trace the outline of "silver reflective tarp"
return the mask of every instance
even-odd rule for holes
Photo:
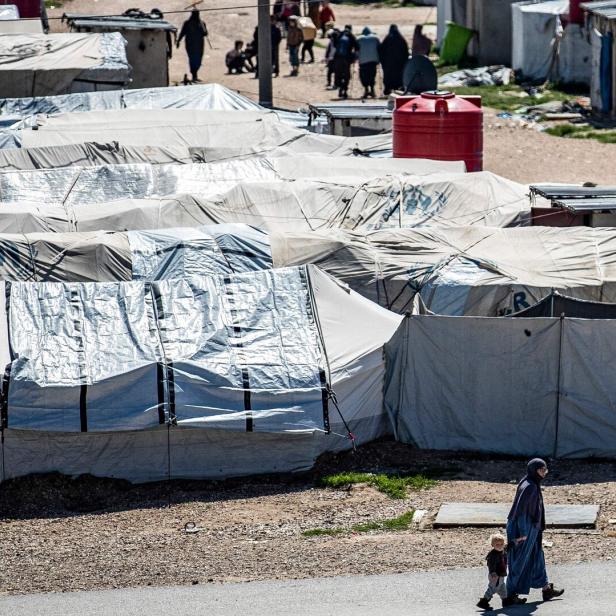
[[[472,225],[511,226],[527,223],[530,208],[525,187],[485,172],[475,174],[437,173],[426,175],[388,174],[385,168],[377,177],[369,173],[363,178],[345,171],[346,177],[311,177],[310,157],[303,157],[306,164],[304,175],[294,180],[285,169],[275,164],[275,159],[256,159],[205,165],[127,165],[0,173],[0,232],[127,230],[238,222],[272,231],[307,231],[336,228],[357,229],[394,229],[400,227],[459,226],[463,220]],[[401,195],[410,192],[419,195],[402,216],[398,211]]]
[[[126,109],[184,109],[207,110],[236,110],[269,111],[248,98],[219,84],[196,84],[189,87],[166,87],[77,93],[55,96],[43,96],[32,98],[8,98],[0,99],[0,112],[22,118],[22,127],[36,122],[34,116],[41,114],[52,115],[63,113],[81,113],[91,111]],[[275,110],[280,120],[295,126],[305,126],[308,121],[308,115],[282,110]]]
[[[197,277],[151,283],[135,282],[105,283],[11,283],[8,295],[8,325],[12,357],[8,395],[7,418],[9,428],[60,431],[120,431],[152,428],[162,423],[250,431],[271,432],[324,429],[328,420],[323,398],[325,384],[325,358],[314,315],[313,304],[304,267],[224,276]]]
[[[272,262],[268,234],[244,225],[216,225],[208,227],[156,230],[151,231],[29,234],[0,234],[0,280],[19,281],[48,281],[69,282],[139,280],[156,280],[194,275],[226,274],[272,268]]]

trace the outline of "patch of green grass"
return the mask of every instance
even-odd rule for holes
[[[377,531],[385,531],[396,532],[408,530],[412,522],[414,510],[410,510],[405,513],[395,518],[383,520],[379,520],[353,525],[350,529],[338,528],[318,528],[307,530],[302,532],[302,536],[307,537],[330,536],[335,536],[349,532],[362,533]]]
[[[314,529],[310,529],[302,532],[302,535],[306,537],[331,536],[335,536],[347,532],[341,528],[333,528],[329,529],[325,528],[316,528]]]
[[[426,489],[436,485],[436,481],[420,474],[416,475],[406,476],[352,472],[347,472],[323,477],[318,483],[324,487],[339,488],[349,485],[361,483],[366,483],[373,486],[380,491],[395,499],[405,499],[409,489],[414,490]]]
[[[542,92],[540,97],[521,96],[522,88],[514,85],[506,86],[488,86],[466,87],[451,88],[452,91],[459,95],[478,95],[482,97],[482,105],[485,107],[511,112],[523,107],[538,103],[543,103],[557,100],[562,101],[571,99],[570,95],[558,90],[552,89],[546,89]]]
[[[603,143],[613,144],[616,143],[616,131],[605,129],[595,129],[587,125],[578,126],[571,124],[561,124],[548,128],[544,131],[548,134],[553,136],[580,139],[593,139]]]
[[[45,0],[44,4],[47,9],[60,8],[63,6],[63,2],[60,0]]]

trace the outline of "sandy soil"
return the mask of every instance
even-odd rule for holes
[[[485,124],[485,169],[521,182],[576,182],[591,181],[603,184],[616,184],[616,167],[613,163],[616,146],[589,141],[559,138],[511,125],[496,118],[494,113],[487,112]],[[224,55],[232,46],[235,39],[251,40],[256,20],[256,7],[219,11],[206,11],[202,13],[211,34],[210,39],[213,49],[207,47],[201,76],[205,81],[220,83],[258,101],[258,82],[250,75],[225,75]],[[334,92],[325,89],[325,68],[321,62],[302,66],[299,77],[288,77],[289,69],[283,42],[281,48],[281,76],[274,80],[275,105],[296,110],[307,102],[325,102],[336,100]],[[382,37],[390,23],[397,23],[409,40],[415,23],[435,24],[437,11],[429,7],[401,8],[377,8],[373,5],[358,7],[336,5],[338,24],[351,23],[357,33],[365,25],[369,25]],[[103,14],[120,13],[135,4],[125,0],[72,0],[49,14],[61,15],[63,11],[86,12],[98,11]],[[172,83],[180,83],[187,70],[187,60],[183,49],[175,50],[170,66]],[[157,5],[165,11],[183,10],[187,4],[178,0],[168,0],[162,5],[156,0],[148,0],[140,3],[140,8],[146,11]],[[210,0],[206,6],[211,9],[257,4],[253,2],[234,2],[230,0]],[[351,98],[358,98],[362,91],[355,67],[350,92]],[[167,18],[179,27],[187,15],[168,13]],[[314,49],[318,61],[324,54],[324,46]],[[54,21],[52,26],[60,31],[66,27],[58,21]],[[435,26],[427,25],[426,32],[435,34]]]
[[[398,443],[386,442],[366,446],[356,452],[322,460],[315,472],[307,476],[266,478],[222,483],[186,482],[140,486],[90,478],[71,480],[55,477],[26,478],[0,486],[0,591],[5,594],[107,588],[146,585],[164,585],[392,572],[482,566],[491,529],[432,530],[431,522],[443,501],[510,502],[526,462],[519,460],[473,458],[456,454],[420,452]],[[597,504],[601,506],[598,530],[573,533],[547,532],[545,538],[554,544],[546,549],[547,564],[612,559],[616,545],[616,525],[610,523],[616,516],[616,464],[562,461],[554,462],[544,490],[546,503]],[[351,469],[374,472],[428,472],[441,478],[435,488],[409,494],[406,500],[393,500],[365,484],[338,490],[317,488],[315,480],[324,474]],[[301,534],[304,529],[346,527],[359,523],[395,517],[413,508],[429,510],[424,527],[400,532],[375,532],[306,538]],[[183,529],[188,521],[204,529],[194,534],[186,534]]]

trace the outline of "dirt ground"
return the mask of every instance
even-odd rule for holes
[[[558,138],[516,126],[496,118],[495,113],[487,111],[485,121],[485,169],[519,182],[579,182],[590,181],[601,184],[616,184],[616,167],[613,163],[616,146],[593,141]],[[250,42],[256,23],[256,2],[234,2],[230,0],[209,0],[202,15],[209,28],[212,48],[207,46],[201,76],[204,81],[220,83],[258,101],[258,82],[251,74],[226,75],[224,56],[237,38]],[[336,93],[325,89],[325,66],[320,62],[325,52],[324,40],[318,40],[315,49],[317,63],[302,65],[299,77],[288,77],[289,69],[283,42],[281,46],[281,77],[274,79],[274,102],[277,106],[292,109],[299,109],[308,102],[330,102],[336,99]],[[356,33],[368,24],[382,37],[390,24],[395,22],[410,42],[414,24],[426,24],[426,33],[435,37],[436,9],[431,7],[395,8],[366,5],[360,6],[334,5],[338,25],[352,24]],[[60,16],[64,11],[107,14],[119,14],[136,3],[126,0],[72,0],[49,12],[51,16]],[[167,0],[163,6],[156,0],[147,0],[140,3],[141,10],[148,10],[157,6],[167,13],[166,18],[179,27],[187,15],[170,12],[184,9],[187,3],[179,0]],[[188,71],[187,60],[184,49],[175,50],[170,65],[171,83],[178,84]],[[355,66],[350,91],[350,98],[359,100],[362,90]],[[53,29],[62,31],[67,27],[59,21],[52,21]],[[248,8],[229,8],[240,5]]]
[[[8,482],[0,487],[0,593],[10,594],[155,585],[186,585],[199,583],[381,573],[482,566],[491,529],[432,530],[431,522],[441,504],[450,501],[510,502],[526,461],[420,451],[389,441],[363,446],[356,452],[322,459],[313,474],[221,482],[176,482],[142,486],[91,478],[34,477]],[[601,505],[598,530],[567,533],[547,531],[544,538],[554,544],[545,548],[548,564],[613,558],[616,543],[616,487],[616,464],[578,461],[552,461],[544,492],[546,503]],[[438,478],[437,486],[410,494],[406,500],[394,500],[364,484],[337,490],[317,487],[318,477],[343,470],[378,472],[425,473]],[[399,516],[410,509],[425,509],[429,512],[423,527],[399,532],[378,531],[306,538],[301,533],[306,529],[342,527]],[[186,522],[193,522],[203,530],[191,535],[183,531]]]

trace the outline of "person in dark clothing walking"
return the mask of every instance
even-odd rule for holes
[[[185,46],[189,61],[190,71],[194,82],[200,81],[198,77],[198,72],[201,66],[204,52],[204,41],[208,34],[206,24],[200,18],[199,10],[195,9],[191,11],[190,18],[183,23],[176,45],[179,48],[181,41],[185,38]]]
[[[548,472],[547,464],[542,459],[536,458],[527,463],[527,476],[518,484],[514,501],[507,520],[507,534],[509,549],[509,575],[507,581],[507,597],[503,602],[504,607],[526,601],[519,598],[518,594],[528,594],[531,588],[541,588],[544,602],[564,594],[564,589],[557,589],[548,581],[542,544],[543,531],[545,527],[545,511],[540,483],[546,476]]]
[[[384,91],[384,95],[389,95],[393,90],[402,88],[403,74],[404,68],[408,60],[408,46],[406,41],[399,32],[397,25],[391,25],[389,31],[388,35],[384,38],[379,47],[379,56],[383,71]]]
[[[336,27],[327,32],[327,36],[329,40],[326,50],[324,61],[327,67],[327,89],[333,88],[334,89],[338,88],[338,84],[334,77],[334,83],[332,87],[332,78],[335,74],[335,56],[338,39],[341,33]]]
[[[358,48],[357,41],[352,33],[352,29],[350,25],[346,25],[344,30],[338,38],[334,60],[335,81],[338,85],[340,98],[348,98],[348,90],[351,74],[351,64],[355,61]]]
[[[271,15],[271,44],[273,75],[278,78],[280,71],[279,64],[279,49],[282,37],[281,29],[277,25],[277,19],[275,15]]]

